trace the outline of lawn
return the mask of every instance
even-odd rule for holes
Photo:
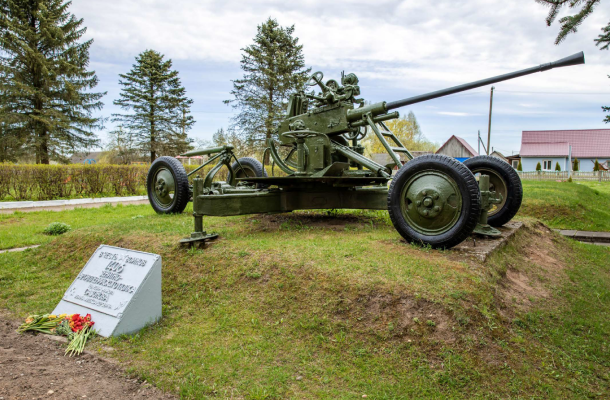
[[[127,206],[48,213],[29,213],[0,217],[2,245],[21,245],[43,240],[44,246],[23,253],[0,254],[0,306],[16,317],[51,310],[94,250],[102,243],[161,254],[163,261],[163,320],[134,336],[97,341],[116,348],[112,355],[134,374],[184,398],[307,399],[334,399],[367,398],[382,399],[428,398],[606,398],[610,395],[610,324],[610,251],[606,248],[572,242],[557,236],[536,222],[526,221],[527,228],[508,246],[484,265],[449,251],[437,251],[405,244],[393,229],[385,212],[316,212],[204,219],[206,229],[220,233],[220,239],[202,250],[184,250],[176,242],[191,231],[192,218],[187,214],[159,217],[146,206]],[[38,233],[51,221],[68,222],[75,229],[55,239]]]
[[[552,228],[585,230],[592,231],[610,231],[610,182],[574,182],[532,181],[524,180],[523,184],[524,190],[524,200],[518,215],[533,217],[543,221]]]

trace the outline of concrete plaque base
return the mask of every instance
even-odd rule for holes
[[[161,298],[161,257],[155,254],[142,252],[105,245],[101,245],[94,253],[64,295],[52,314],[85,314],[90,313],[95,323],[94,327],[100,335],[106,337],[134,333],[161,318],[162,303]]]

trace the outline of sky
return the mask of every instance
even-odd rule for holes
[[[339,79],[341,71],[353,72],[360,78],[361,97],[372,102],[397,100],[553,61],[584,50],[586,65],[557,69],[495,84],[490,146],[506,155],[519,152],[522,130],[581,129],[610,128],[603,121],[602,105],[610,105],[610,50],[600,51],[593,41],[610,19],[609,2],[603,2],[578,30],[559,45],[553,44],[560,25],[546,26],[547,8],[531,0],[438,0],[434,1],[350,0],[250,1],[161,0],[74,0],[70,10],[87,28],[86,39],[94,38],[90,54],[90,68],[96,71],[100,82],[96,90],[107,92],[101,116],[108,117],[121,110],[111,103],[120,96],[119,75],[130,70],[138,54],[147,49],[159,51],[172,61],[190,98],[194,100],[192,112],[196,122],[188,136],[210,141],[214,132],[229,126],[235,111],[222,101],[231,98],[232,80],[241,78],[241,49],[253,43],[258,26],[269,17],[274,18],[283,26],[295,25],[295,33],[303,47],[306,65],[330,78]],[[401,108],[401,116],[413,110],[427,139],[441,144],[453,135],[463,137],[477,150],[477,131],[487,136],[490,86]],[[109,120],[100,136],[103,141],[114,124]],[[560,17],[570,12],[565,9]]]

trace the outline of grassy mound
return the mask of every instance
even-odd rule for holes
[[[533,181],[523,181],[524,191],[524,200],[518,215],[533,217],[543,221],[552,228],[597,231],[610,231],[610,182],[573,182]]]
[[[605,397],[610,394],[609,354],[610,260],[608,249],[569,242],[539,224],[530,224],[503,250],[484,265],[451,252],[417,248],[403,242],[388,222],[387,213],[363,212],[328,214],[317,212],[248,217],[206,218],[206,228],[221,233],[221,238],[205,249],[187,251],[176,246],[177,240],[192,228],[190,217],[146,215],[73,230],[35,250],[0,256],[0,305],[18,315],[51,310],[93,251],[102,243],[162,254],[163,262],[163,320],[133,336],[103,341],[117,349],[113,354],[132,371],[162,388],[189,398],[244,398],[248,399],[319,398],[345,399],[366,396],[377,399],[418,398]]]

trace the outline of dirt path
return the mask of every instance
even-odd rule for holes
[[[0,400],[19,399],[129,399],[133,398],[146,399],[175,399],[170,395],[165,395],[158,389],[148,384],[127,377],[118,365],[89,354],[84,354],[78,357],[64,357],[61,344],[43,337],[26,334],[16,334],[17,323],[7,319],[0,311]]]

